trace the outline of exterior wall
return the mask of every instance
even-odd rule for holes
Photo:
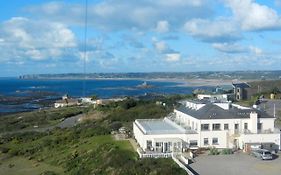
[[[246,142],[247,143],[270,143],[270,142],[274,143],[279,146],[279,151],[280,149],[280,133],[273,133],[271,134],[244,134],[240,136],[239,145],[240,148],[243,148]]]
[[[186,125],[184,126],[189,126],[192,130],[199,131],[200,131],[200,120],[197,119],[193,117],[179,111],[175,110],[174,111],[176,115],[176,119],[179,121],[181,122],[179,123]]]
[[[228,135],[227,131],[202,131],[200,134],[200,143],[199,147],[209,147],[224,148],[228,148],[233,145],[229,145],[228,142]],[[213,144],[212,142],[213,138],[217,138],[218,140],[218,144]],[[208,144],[204,144],[204,139],[207,138],[208,140]]]
[[[140,147],[144,150],[146,149],[147,145],[147,141],[152,141],[152,146],[155,147],[156,145],[156,140],[160,140],[158,139],[165,140],[166,142],[170,141],[171,142],[175,142],[175,140],[180,140],[184,143],[186,143],[188,144],[190,140],[198,140],[198,135],[200,134],[146,134],[142,132],[142,131],[136,123],[134,121],[133,126],[133,128],[134,136],[138,143]],[[199,141],[198,142],[199,144]]]
[[[188,144],[192,141],[197,141],[199,147],[208,147],[227,148],[231,148],[236,147],[242,149],[244,148],[245,143],[255,143],[272,142],[279,146],[280,150],[280,133],[258,134],[240,134],[242,133],[236,134],[232,133],[234,126],[230,128],[230,130],[210,131],[202,131],[197,134],[161,134],[147,135],[141,131],[141,129],[137,126],[134,121],[133,128],[135,138],[142,149],[146,151],[146,145],[148,140],[152,142],[152,146],[155,147],[157,142],[154,140],[161,139],[167,141],[173,142],[177,139],[181,139],[183,144]],[[219,143],[215,144],[212,143],[213,138],[217,138]],[[208,140],[208,144],[204,144],[204,140],[206,137]],[[225,124],[226,120],[221,120],[220,121]],[[219,121],[213,121],[213,123],[217,123]]]
[[[137,141],[137,142],[141,148],[145,149],[146,145],[146,141],[144,139],[144,135],[140,129],[136,124],[137,123],[133,122],[133,130],[134,136]]]
[[[269,130],[273,131],[274,129],[274,120],[276,119],[272,118],[261,118],[258,120],[261,124],[262,122],[262,130],[264,131],[265,130]]]
[[[202,100],[202,99],[211,98],[216,98],[218,100],[223,100],[227,101],[228,99],[228,94],[198,94],[197,97],[197,99]]]

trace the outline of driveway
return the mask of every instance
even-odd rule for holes
[[[195,163],[190,164],[191,168],[201,175],[266,175],[281,175],[281,157],[280,159],[281,154],[279,152],[279,157],[275,158],[274,160],[264,161],[258,159],[254,157],[244,153],[238,153],[231,155],[218,155],[214,156],[208,155],[201,155],[195,158]]]

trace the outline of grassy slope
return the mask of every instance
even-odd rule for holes
[[[120,122],[123,125],[127,125],[137,118],[157,118],[162,117],[171,111],[171,108],[167,108],[157,105],[153,102],[140,102],[129,106],[122,103],[112,104],[97,110],[107,114],[105,118],[89,120],[73,128],[67,129],[57,129],[47,133],[20,133],[0,138],[0,148],[7,148],[10,155],[27,159],[31,159],[32,161],[48,165],[55,171],[55,167],[62,168],[65,174],[97,174],[101,175],[106,174],[118,174],[122,175],[131,174],[185,174],[185,172],[181,169],[170,159],[143,159],[139,160],[136,153],[128,141],[114,141],[109,133],[112,129],[112,123]],[[88,109],[89,114],[97,109]]]
[[[19,157],[13,157],[9,158],[6,158],[1,160],[0,167],[0,174],[11,175],[38,175],[46,171],[52,171],[58,174],[64,174],[62,168],[50,165],[51,164],[43,163],[39,163],[33,160],[28,160],[27,158]],[[5,156],[6,155],[0,155],[0,159]],[[13,167],[9,167],[9,165],[13,165]]]
[[[37,126],[42,127],[47,126],[54,125],[60,122],[60,119],[65,118],[66,118],[82,113],[82,109],[78,107],[70,107],[66,108],[60,108],[56,109],[54,108],[46,110],[29,112],[23,113],[14,114],[0,117],[0,132],[6,132],[16,130],[26,129],[31,128],[36,125]]]

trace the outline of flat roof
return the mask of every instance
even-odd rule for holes
[[[182,134],[186,133],[184,129],[178,126],[178,127],[174,124],[173,124],[165,119],[137,119],[136,122],[137,125],[141,125],[138,127],[146,134]]]

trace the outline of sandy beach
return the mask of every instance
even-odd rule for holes
[[[232,83],[243,82],[250,82],[255,80],[240,80],[234,79],[236,80],[224,79],[182,79],[164,78],[160,78],[158,79],[142,79],[145,81],[156,81],[171,82],[182,83],[177,86],[191,87],[204,86],[220,86],[231,85]]]

